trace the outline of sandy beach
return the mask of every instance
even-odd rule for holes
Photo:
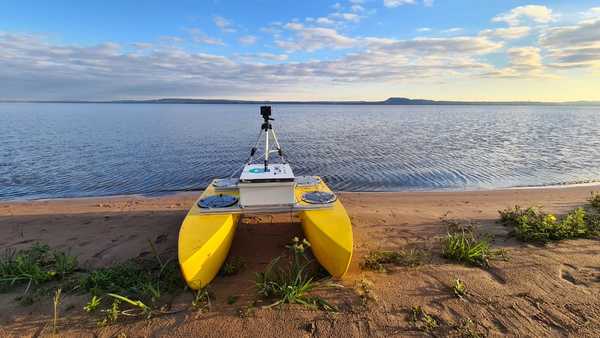
[[[294,306],[266,309],[259,307],[246,316],[239,313],[256,299],[253,281],[255,273],[262,270],[270,260],[283,252],[284,246],[293,236],[301,236],[298,218],[290,215],[260,216],[247,215],[243,218],[236,234],[230,254],[244,258],[248,264],[240,274],[229,277],[217,277],[211,284],[215,299],[208,313],[199,313],[189,308],[193,297],[185,292],[173,299],[172,308],[182,311],[145,320],[128,321],[100,328],[94,326],[81,309],[88,296],[66,294],[62,306],[60,336],[196,336],[328,337],[389,336],[422,336],[428,333],[417,330],[410,324],[409,312],[412,306],[421,306],[443,326],[453,327],[469,318],[481,334],[488,336],[597,336],[600,329],[600,242],[596,240],[568,240],[541,246],[522,243],[509,236],[508,230],[498,223],[498,210],[518,204],[522,206],[543,206],[547,211],[561,213],[586,203],[591,191],[600,191],[600,186],[457,192],[339,193],[353,223],[355,250],[349,273],[340,282],[344,287],[320,291],[323,297],[340,309],[336,314]],[[68,251],[77,256],[81,267],[92,268],[107,266],[149,253],[150,240],[161,254],[176,257],[178,232],[182,220],[198,193],[187,192],[159,197],[129,196],[0,203],[0,249],[26,248],[38,241]],[[486,269],[452,263],[440,257],[440,239],[447,231],[443,218],[477,222],[481,232],[493,234],[493,247],[507,249],[508,260],[493,260]],[[51,336],[49,325],[52,314],[51,297],[29,306],[19,305],[14,299],[23,289],[0,296],[0,336]],[[359,263],[370,250],[385,249],[397,250],[419,248],[432,252],[431,261],[417,268],[399,267],[385,273],[361,270]],[[455,277],[464,280],[469,294],[462,299],[452,296],[451,285]],[[371,283],[374,299],[364,303],[355,291],[365,279]],[[234,294],[240,298],[235,304],[228,304],[227,297]]]

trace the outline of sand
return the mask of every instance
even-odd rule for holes
[[[66,295],[61,306],[60,336],[204,336],[217,337],[234,336],[293,337],[422,336],[427,334],[415,328],[409,321],[410,307],[421,306],[442,326],[437,335],[455,334],[455,327],[469,318],[477,331],[486,336],[597,336],[600,331],[600,240],[569,240],[542,246],[521,243],[510,237],[507,230],[497,223],[497,210],[516,205],[542,205],[549,211],[561,213],[583,204],[592,190],[600,190],[598,186],[461,192],[339,193],[354,225],[355,252],[349,273],[339,282],[345,287],[328,289],[319,293],[340,309],[340,313],[329,313],[296,306],[269,309],[257,308],[243,316],[239,313],[256,298],[253,283],[254,273],[262,270],[271,259],[283,252],[285,244],[294,236],[301,236],[298,219],[289,215],[243,217],[230,254],[245,257],[247,268],[236,276],[215,278],[211,286],[216,298],[209,313],[199,313],[190,308],[192,296],[186,292],[174,299],[172,308],[179,312],[146,320],[129,321],[102,328],[95,327],[81,310],[87,296]],[[37,241],[71,251],[84,267],[101,267],[149,253],[149,240],[166,256],[176,256],[178,231],[181,222],[198,193],[187,192],[161,197],[124,196],[119,197],[0,203],[0,248],[25,248]],[[458,265],[440,258],[440,238],[446,231],[442,217],[476,221],[482,232],[494,234],[494,247],[508,249],[508,261],[493,260],[489,269]],[[52,305],[50,298],[26,307],[20,305],[13,299],[24,290],[19,289],[12,293],[0,295],[0,336],[43,336],[51,334],[50,324]],[[416,268],[400,267],[385,273],[360,270],[359,262],[371,249],[409,249],[415,247],[432,250],[432,262]],[[464,300],[453,296],[450,286],[456,277],[465,281],[468,293]],[[372,293],[376,299],[363,302],[356,291],[364,280],[372,282]],[[229,295],[241,296],[234,305],[226,304]]]

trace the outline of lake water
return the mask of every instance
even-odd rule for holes
[[[383,106],[316,105],[274,105],[274,126],[296,174],[322,175],[335,190],[350,191],[467,190],[505,187],[549,185],[600,180],[600,107],[533,106]],[[242,164],[256,138],[261,123],[257,105],[77,104],[46,104],[0,103],[0,200],[25,199],[143,193],[150,194],[204,188],[212,178],[228,176]]]

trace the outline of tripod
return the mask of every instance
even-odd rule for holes
[[[276,152],[280,157],[285,164],[286,160],[278,140],[275,131],[270,122],[275,120],[269,116],[271,116],[271,106],[260,106],[260,113],[264,121],[261,126],[261,129],[258,136],[255,144],[251,150],[250,156],[247,161],[246,164],[252,163],[262,136],[263,132],[265,133],[265,146],[264,155],[258,156],[260,157],[264,156],[264,171],[267,172],[268,170],[268,163],[270,154]],[[270,149],[270,141],[271,136],[274,142],[275,149]]]

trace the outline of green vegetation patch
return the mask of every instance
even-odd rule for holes
[[[480,238],[472,231],[463,230],[455,233],[448,233],[446,237],[442,239],[442,256],[448,259],[459,262],[483,267],[488,266],[490,258],[497,256],[502,252],[493,250],[492,249],[488,238]]]
[[[455,296],[459,297],[457,298],[462,298],[467,294],[466,285],[463,281],[459,279],[455,279],[453,284],[452,286],[452,290]]]
[[[517,205],[512,209],[507,209],[500,211],[500,222],[504,225],[511,228],[511,232],[520,240],[526,242],[539,242],[543,243],[567,239],[584,238],[596,237],[600,234],[600,216],[579,207],[560,218],[553,214],[544,212],[539,208],[531,207],[524,209]]]
[[[232,276],[237,274],[245,268],[246,264],[242,257],[234,256],[229,258],[228,258],[224,264],[222,266],[219,273],[222,276]]]
[[[307,240],[300,241],[298,238],[294,238],[291,244],[287,246],[288,250],[288,256],[279,256],[270,262],[264,272],[257,273],[255,282],[258,294],[263,298],[274,301],[269,307],[284,304],[300,304],[306,306],[319,308],[328,311],[336,311],[336,308],[320,297],[309,295],[318,285],[315,281],[316,272],[312,271],[310,268],[312,261],[308,259],[305,253],[310,244]]]
[[[28,249],[18,251],[11,249],[6,249],[0,260],[0,290],[5,292],[9,290],[14,286],[20,285],[26,283],[30,286],[32,284],[39,284],[54,280],[59,280],[73,273],[77,267],[77,258],[64,252],[50,249],[49,245],[35,244]]]
[[[135,259],[113,266],[94,270],[80,278],[80,289],[98,296],[110,293],[117,294],[129,297],[136,297],[148,301],[156,301],[164,293],[171,293],[179,289],[182,290],[185,286],[181,278],[178,263],[172,260],[162,265],[159,260],[139,259]]]
[[[593,192],[592,191],[591,196],[588,200],[591,206],[598,212],[600,212],[600,192]]]
[[[382,272],[386,272],[387,270],[386,266],[392,265],[396,266],[413,267],[419,266],[430,260],[430,255],[428,251],[417,249],[412,249],[407,251],[402,250],[398,251],[372,251],[367,255],[364,258],[360,265],[363,270],[369,270]]]
[[[409,321],[418,329],[427,332],[431,332],[437,329],[439,325],[436,319],[425,311],[421,306],[413,306],[410,311],[410,316]]]

